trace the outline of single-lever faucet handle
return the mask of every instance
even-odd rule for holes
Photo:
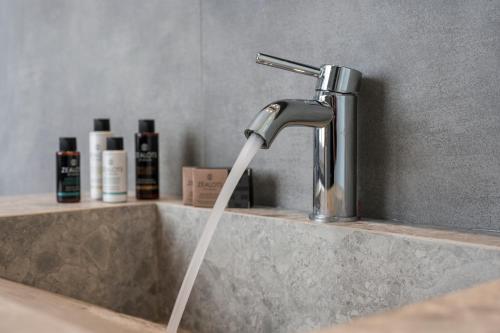
[[[256,59],[256,63],[278,68],[318,78],[315,89],[318,91],[324,91],[342,93],[356,93],[359,91],[361,78],[361,72],[347,67],[326,64],[321,66],[320,68],[287,60],[280,58],[260,53],[257,53]]]
[[[256,63],[270,66],[302,74],[317,77],[321,76],[321,69],[317,67],[312,66],[272,56],[261,53],[257,53],[256,59]]]

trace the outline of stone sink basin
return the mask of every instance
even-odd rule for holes
[[[500,236],[407,226],[372,221],[327,225],[312,224],[308,221],[305,213],[267,209],[245,210],[231,210],[225,213],[204,261],[182,322],[182,327],[192,332],[307,332],[349,321],[354,318],[420,301],[500,277]],[[169,315],[189,260],[210,210],[185,206],[175,199],[110,205],[88,202],[58,206],[50,195],[1,199],[0,204],[0,277],[86,302],[124,314],[164,324]]]

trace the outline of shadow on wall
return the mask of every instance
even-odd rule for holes
[[[191,129],[187,129],[179,135],[182,135],[182,140],[176,140],[178,143],[177,147],[175,142],[169,141],[168,132],[166,136],[168,138],[160,143],[160,156],[162,159],[160,169],[160,178],[161,194],[174,195],[182,195],[182,166],[197,166],[201,164],[201,157],[199,141],[195,131]],[[167,167],[162,167],[162,165],[167,165]]]
[[[277,178],[275,174],[269,172],[259,173],[254,170],[253,179],[254,185],[254,189],[265,189],[265,191],[260,191],[257,193],[254,192],[254,202],[256,206],[277,207],[278,203],[277,196]]]
[[[358,181],[358,216],[363,217],[378,218],[382,219],[388,217],[388,210],[387,196],[389,177],[390,143],[387,135],[388,131],[388,121],[386,112],[386,86],[385,82],[379,79],[370,77],[363,77],[361,92],[359,95],[358,116]]]
[[[201,162],[198,157],[199,155],[199,150],[197,146],[197,141],[195,135],[189,131],[185,133],[185,137],[183,141],[183,145],[181,161],[182,161],[182,166],[193,166],[198,164]]]

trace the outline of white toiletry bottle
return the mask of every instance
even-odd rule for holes
[[[90,193],[91,199],[98,200],[102,199],[102,153],[106,148],[106,142],[107,138],[112,136],[110,129],[110,123],[109,119],[94,119],[94,131],[89,133],[89,144],[90,166]]]
[[[103,159],[103,202],[127,202],[127,153],[123,149],[123,138],[119,137],[111,137],[107,139],[106,150],[104,150],[102,155]]]

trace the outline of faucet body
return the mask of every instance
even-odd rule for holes
[[[327,126],[314,129],[313,200],[313,209],[309,219],[319,222],[350,221],[357,220],[357,200],[356,189],[357,153],[357,95],[331,92],[325,93],[321,92],[319,98],[328,100],[328,104],[334,115],[332,120]]]
[[[357,220],[356,174],[357,164],[356,160],[357,140],[357,98],[356,94],[359,90],[361,73],[351,68],[328,65],[317,68],[262,54],[257,54],[257,62],[263,64],[317,77],[316,91],[313,100],[279,100],[268,105],[260,111],[245,131],[245,136],[255,133],[263,138],[263,144],[262,148],[266,149],[270,147],[274,139],[282,129],[288,126],[305,126],[314,128],[314,145],[313,152],[314,156],[313,177],[313,209],[309,219],[318,222],[351,221]]]

